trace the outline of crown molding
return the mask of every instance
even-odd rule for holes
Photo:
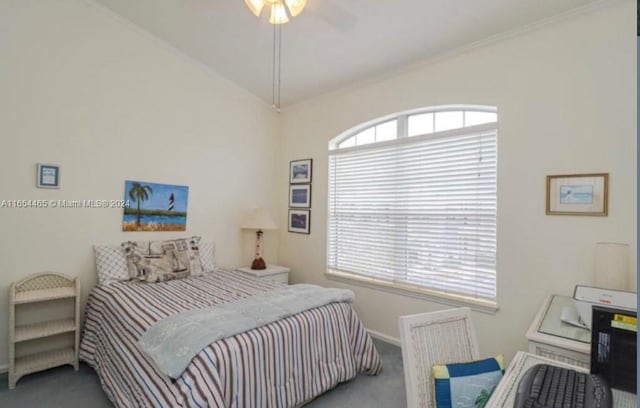
[[[294,103],[282,106],[280,112],[284,113],[328,97],[341,95],[381,82],[414,72],[424,68],[461,55],[531,33],[552,25],[567,21],[575,18],[628,0],[598,0],[583,6],[519,27],[427,57],[418,61],[382,74],[372,76],[353,83],[347,86],[341,87],[314,95]],[[203,62],[191,56],[147,30],[95,0],[83,0],[83,1],[136,33],[141,34],[183,60],[199,67],[208,74],[252,97],[269,109],[273,110],[269,103],[235,82],[222,75]],[[279,117],[278,112],[273,112]]]
[[[485,38],[453,49],[441,52],[400,68],[355,82],[350,85],[319,94],[281,108],[282,113],[312,103],[323,98],[345,94],[368,86],[414,72],[418,71],[424,68],[461,55],[515,38],[520,37],[547,27],[571,20],[575,18],[628,0],[599,0],[538,21],[500,33]]]

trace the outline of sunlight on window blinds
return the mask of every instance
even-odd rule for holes
[[[484,300],[494,301],[496,296],[496,202],[497,134],[495,130],[465,133],[442,137],[419,137],[384,146],[368,145],[361,149],[330,152],[329,186],[328,269],[371,278]]]

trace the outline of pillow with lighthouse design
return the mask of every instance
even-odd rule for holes
[[[130,279],[146,282],[159,282],[201,275],[203,271],[199,253],[199,245],[200,237],[194,236],[189,238],[159,241],[134,242],[130,241],[121,244],[125,253],[126,264]]]

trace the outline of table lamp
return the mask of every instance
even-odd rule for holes
[[[629,264],[629,245],[624,243],[604,242],[597,242],[595,250],[595,286],[603,288],[622,290],[629,290],[630,277]]]
[[[256,208],[246,214],[241,225],[241,229],[249,229],[256,230],[256,241],[255,258],[252,263],[251,269],[258,270],[266,269],[266,264],[262,255],[262,240],[263,230],[277,229],[276,224],[268,212],[262,208]]]

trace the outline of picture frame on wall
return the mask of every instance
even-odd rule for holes
[[[60,165],[37,163],[37,188],[60,189]]]
[[[303,159],[301,160],[295,160],[290,162],[290,184],[311,183],[312,179],[312,159]]]
[[[297,184],[290,185],[289,198],[289,207],[296,208],[310,208],[311,204],[311,185],[307,184],[301,185]]]
[[[310,234],[310,210],[300,210],[290,209],[288,215],[288,231],[293,233]]]
[[[124,201],[131,203],[124,208],[123,214],[122,231],[128,232],[141,231],[186,231],[189,190],[188,186],[158,183],[135,180],[125,180]]]
[[[589,174],[553,175],[547,176],[546,181],[546,215],[573,215],[596,216],[608,216],[608,173],[591,173]]]

